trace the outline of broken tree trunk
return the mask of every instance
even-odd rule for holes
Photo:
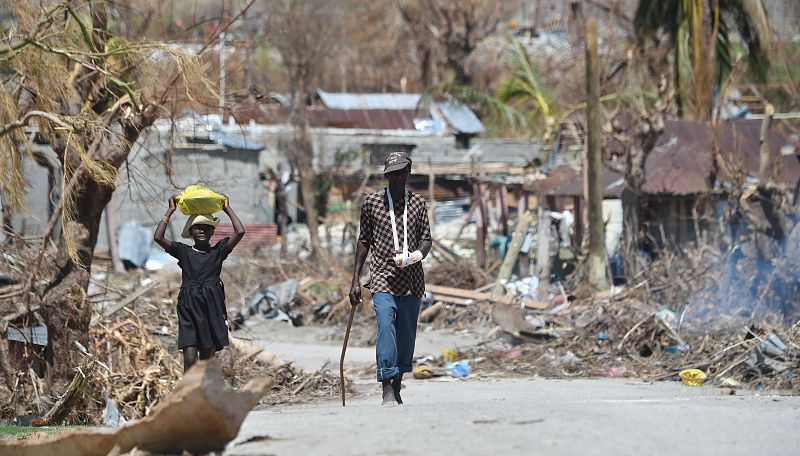
[[[128,423],[116,429],[81,430],[64,433],[35,440],[19,441],[0,447],[0,456],[58,456],[78,454],[85,456],[105,456],[114,450],[119,454],[135,449],[162,454],[180,454],[185,451],[195,454],[221,450],[237,436],[241,425],[248,413],[269,390],[275,381],[267,378],[256,378],[236,392],[227,389],[221,375],[221,366],[218,358],[207,361],[199,361],[186,374],[169,396],[154,408],[148,416]]]
[[[61,424],[66,418],[71,410],[76,401],[78,401],[82,395],[87,381],[87,375],[92,368],[94,363],[93,361],[83,362],[78,369],[72,381],[64,392],[48,412],[40,419],[34,419],[31,424],[34,426],[52,426]]]
[[[587,201],[588,211],[589,237],[588,273],[589,283],[593,289],[599,291],[607,288],[605,261],[605,228],[602,211],[603,194],[601,173],[602,167],[602,160],[600,146],[600,85],[599,62],[597,52],[597,24],[594,20],[589,23],[586,33],[587,122],[588,129],[586,163],[584,167],[588,189]]]
[[[527,233],[533,218],[533,213],[529,211],[524,213],[520,216],[515,229],[507,252],[499,271],[492,293],[492,297],[498,297],[505,294],[505,283],[511,275],[515,264],[516,264],[520,249]]]

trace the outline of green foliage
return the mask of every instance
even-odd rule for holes
[[[546,143],[551,139],[555,122],[555,102],[551,100],[539,81],[539,77],[525,49],[519,40],[509,36],[510,48],[508,54],[509,63],[512,69],[511,77],[498,89],[497,96],[499,101],[513,106],[524,113],[525,122],[531,126]]]
[[[724,85],[737,61],[745,58],[751,78],[758,82],[765,82],[770,68],[770,48],[771,32],[763,0],[639,0],[634,19],[635,32],[644,40],[655,41],[661,32],[667,35],[673,48],[673,69],[680,105],[690,106],[696,104],[695,115],[703,117],[710,113],[711,93]],[[733,42],[733,36],[739,36],[741,45]]]
[[[0,424],[0,439],[6,439],[25,436],[38,432],[43,432],[49,435],[57,434],[78,429],[87,429],[95,427],[93,426],[47,426],[41,427],[19,426]]]

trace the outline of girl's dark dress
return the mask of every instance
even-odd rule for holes
[[[220,276],[223,261],[229,256],[228,238],[223,238],[206,253],[198,251],[187,245],[173,240],[168,253],[177,259],[182,270],[182,284],[178,297],[177,312],[179,325],[178,344],[180,349],[190,346],[206,349],[213,347],[218,351],[229,344],[224,289]]]

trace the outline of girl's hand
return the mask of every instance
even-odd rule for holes
[[[223,210],[226,211],[230,209],[229,200],[229,199],[226,194],[225,196],[224,193],[222,196],[224,197]]]
[[[169,210],[170,212],[174,212],[176,210],[177,206],[177,195],[172,195],[169,199]]]

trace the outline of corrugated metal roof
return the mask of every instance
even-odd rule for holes
[[[378,129],[392,129],[415,130],[414,119],[441,118],[453,131],[470,134],[478,134],[485,131],[483,124],[469,107],[456,102],[441,102],[431,103],[429,107],[417,107],[421,94],[368,94],[330,93],[319,90],[318,92],[325,106],[315,106],[309,107],[310,124],[316,127]],[[244,124],[252,120],[258,123],[268,125],[286,123],[290,109],[274,104],[266,104],[250,101],[244,101],[232,107],[232,113],[237,123]]]
[[[277,235],[277,224],[245,224],[244,226],[248,234],[243,238],[237,248],[236,252],[240,254],[250,254],[255,252],[258,248],[276,244]],[[235,231],[232,225],[220,223],[214,231],[211,241],[213,244],[226,237],[233,236]]]
[[[690,195],[709,191],[707,180],[711,169],[714,132],[708,124],[681,120],[666,121],[664,131],[648,158],[645,166],[646,178],[643,191],[648,194]],[[759,164],[759,150],[760,120],[739,120],[720,124],[716,135],[722,162],[719,171],[719,179],[730,180],[740,170],[751,176],[757,175]],[[770,131],[770,144],[771,156],[778,169],[778,181],[794,185],[800,178],[800,163],[794,154],[782,155],[780,149],[797,144],[775,129]],[[557,173],[545,180],[547,185],[537,183],[530,187],[534,190],[541,188],[549,195],[568,196],[581,196],[583,192],[583,182],[581,174]],[[602,175],[605,197],[618,197],[623,190],[622,175],[604,167]]]
[[[471,134],[479,134],[484,132],[485,128],[474,112],[468,107],[462,104],[448,101],[449,102],[433,103],[434,109],[438,109],[449,125],[457,132]]]
[[[36,327],[20,329],[10,328],[7,329],[7,340],[25,343],[31,343],[35,345],[44,346],[48,346],[48,330],[46,326],[34,326]]]
[[[331,93],[320,90],[316,90],[325,106],[329,108],[346,110],[361,109],[382,109],[405,110],[416,110],[422,94],[404,93],[369,93],[365,94],[349,93]]]
[[[316,107],[309,109],[311,125],[317,127],[344,128],[376,129],[389,130],[395,129],[410,130],[415,130],[414,120],[415,116],[415,110],[369,109],[334,109]]]
[[[577,172],[568,179],[560,183],[556,183],[546,190],[544,194],[558,196],[572,196],[583,197],[584,193],[584,189],[583,176],[581,172]],[[624,181],[623,176],[603,166],[601,174],[602,187],[603,191],[603,198],[620,198],[624,185]],[[561,165],[565,167],[570,165]]]

